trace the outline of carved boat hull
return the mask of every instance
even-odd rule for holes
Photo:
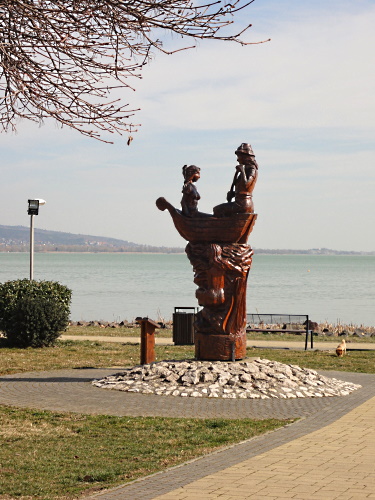
[[[246,244],[248,238],[252,230],[258,215],[253,213],[243,214],[234,214],[229,217],[218,218],[207,214],[202,214],[202,217],[186,217],[163,198],[159,198],[156,203],[160,210],[168,209],[177,230],[182,237],[186,240],[193,243],[235,243]]]

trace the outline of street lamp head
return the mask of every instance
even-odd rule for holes
[[[36,198],[34,199],[29,199],[28,202],[28,215],[38,215],[40,205],[44,205],[46,202],[45,200]]]

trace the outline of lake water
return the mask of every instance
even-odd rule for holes
[[[116,321],[124,319],[131,320],[138,316],[148,316],[153,319],[171,319],[175,307],[197,306],[191,266],[185,254],[73,254],[35,253],[34,279],[57,280],[73,290],[71,319]],[[247,296],[247,313],[271,313],[308,314],[312,321],[321,322],[363,324],[369,326],[375,326],[375,256],[326,256],[304,255],[255,255],[249,278]],[[0,282],[29,277],[29,255],[25,253],[0,253]]]

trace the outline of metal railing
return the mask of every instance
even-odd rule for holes
[[[311,350],[313,347],[313,332],[309,328],[310,324],[308,315],[282,314],[271,313],[267,314],[252,313],[247,315],[247,322],[246,331],[249,332],[253,331],[256,332],[268,332],[291,333],[305,333],[305,350],[307,350],[309,333],[311,338],[310,337]]]

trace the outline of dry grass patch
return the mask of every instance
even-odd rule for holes
[[[247,340],[255,340],[272,341],[279,342],[286,341],[299,342],[300,344],[304,344],[306,335],[304,331],[301,335],[296,334],[277,332],[273,333],[271,332],[252,332],[247,334]],[[314,334],[314,342],[338,343],[344,338],[348,344],[375,343],[375,338],[373,335],[372,337],[368,336],[358,337],[354,335],[341,337],[332,335],[333,336],[318,335]],[[310,344],[310,334],[308,338]]]
[[[55,347],[22,349],[5,347],[5,343],[0,340],[0,375],[26,372],[31,371],[46,371],[65,368],[96,368],[115,367],[119,369],[140,364],[140,347],[138,343],[110,343],[84,340],[80,341],[58,341]],[[345,357],[338,358],[335,353],[328,351],[301,351],[285,349],[271,349],[249,348],[247,352],[248,357],[261,357],[278,361],[289,364],[297,364],[303,367],[325,370],[335,370],[368,373],[375,373],[375,351],[349,351]],[[157,361],[172,359],[194,359],[194,346],[164,346],[160,345],[156,347]]]
[[[95,326],[69,326],[64,335],[88,336],[125,337],[136,337],[139,341],[140,335],[140,327],[120,327],[116,328]],[[278,332],[252,332],[247,334],[247,340],[254,340],[285,341],[304,342],[306,332],[302,332],[301,335]],[[315,342],[339,342],[338,331],[342,332],[345,325],[340,325],[340,331],[337,327],[331,330],[336,334],[331,336],[319,335],[314,336]],[[375,337],[368,336],[358,337],[354,335],[345,336],[346,341],[353,344],[360,343],[375,343]],[[169,338],[172,340],[172,328],[156,329],[156,337]],[[346,329],[351,332],[356,329],[352,326],[346,326]],[[375,327],[364,327],[363,330],[373,331]]]
[[[114,328],[110,327],[92,326],[82,326],[70,325],[64,333],[64,335],[94,336],[122,337],[136,337],[140,338],[140,327],[138,326],[133,327],[125,326]],[[156,336],[163,337],[168,337],[172,338],[172,328],[167,328],[163,329],[161,328],[156,330]]]
[[[110,367],[125,367],[137,365],[140,361],[140,345],[136,343],[120,344],[84,340],[80,341],[58,341],[54,347],[20,349],[6,347],[6,342],[0,339],[0,375],[33,371],[46,371],[64,368],[84,368],[93,367],[97,368]],[[181,359],[194,356],[194,346],[156,346],[156,355],[158,360],[169,358]]]
[[[344,357],[337,357],[336,353],[331,351],[297,351],[286,349],[272,349],[250,348],[247,351],[247,355],[253,357],[255,356],[277,361],[287,364],[295,364],[307,368],[319,370],[334,370],[350,372],[371,373],[375,373],[375,351],[362,350],[354,351],[349,351]]]

